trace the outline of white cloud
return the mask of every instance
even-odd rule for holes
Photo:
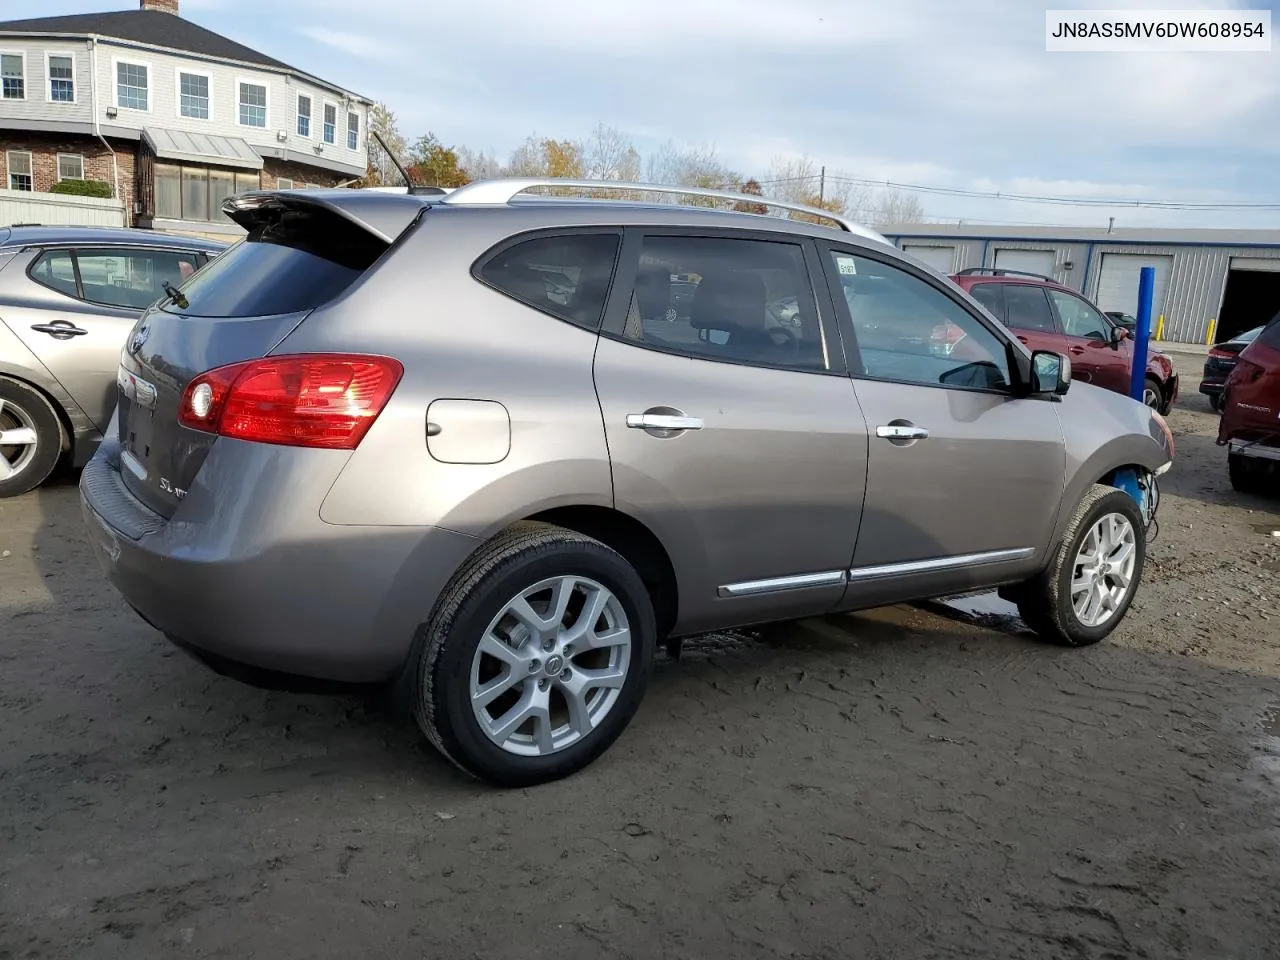
[[[307,26],[298,30],[301,34],[314,41],[356,57],[372,59],[392,55],[395,51],[395,45],[386,41],[345,31],[341,31],[318,26]]]

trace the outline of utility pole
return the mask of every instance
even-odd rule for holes
[[[820,178],[819,201],[820,207],[823,203],[825,198],[825,165],[821,166]]]

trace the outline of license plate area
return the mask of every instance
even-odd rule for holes
[[[119,391],[119,423],[122,464],[140,479],[147,479],[147,465],[150,461],[150,452],[158,392],[154,384],[121,367],[118,371],[117,380]]]

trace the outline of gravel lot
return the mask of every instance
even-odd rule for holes
[[[1063,651],[1030,640],[996,603],[897,608],[696,640],[678,664],[662,657],[638,719],[604,759],[576,778],[531,791],[497,792],[465,780],[373,701],[258,691],[212,675],[139,622],[106,586],[82,537],[74,478],[0,506],[0,958],[172,956],[294,958],[840,957],[1201,958],[1275,957],[1280,934],[1280,544],[1280,501],[1249,500],[1231,492],[1208,407],[1193,393],[1170,419],[1180,442],[1143,591],[1121,631],[1086,651]]]

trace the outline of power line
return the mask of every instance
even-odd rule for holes
[[[922,185],[827,174],[825,179],[829,181],[888,188],[925,194],[980,199],[1086,207],[1129,207],[1168,210],[1252,210],[1269,211],[1280,210],[1280,202],[1223,202],[1146,200],[1130,198],[1094,198],[1047,196],[1002,192],[989,192]],[[818,175],[755,181],[762,186],[806,182],[819,179]]]

